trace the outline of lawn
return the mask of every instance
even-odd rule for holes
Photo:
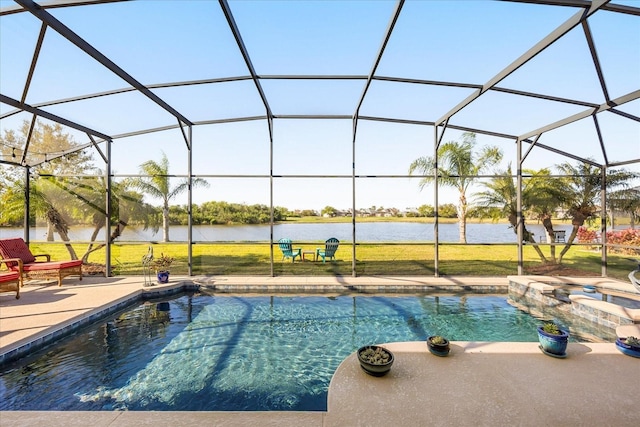
[[[271,256],[269,243],[246,243],[193,244],[193,275],[271,275]],[[513,244],[444,244],[439,247],[439,275],[486,276],[504,276],[517,274],[517,247]],[[356,275],[434,275],[434,246],[430,244],[361,244],[356,247]],[[601,276],[601,256],[599,251],[583,246],[573,246],[565,257],[562,266],[542,265],[532,246],[524,246],[524,274],[539,274],[589,276]],[[293,263],[289,260],[283,261],[277,244],[273,246],[274,275],[297,275],[302,276],[325,275],[352,275],[353,245],[342,243],[336,254],[336,261],[323,263],[310,260]],[[117,244],[112,246],[112,275],[142,275],[142,257],[147,253],[148,243],[135,244]],[[187,243],[160,243],[153,245],[155,257],[162,253],[176,258],[170,270],[175,274],[188,274],[187,252]],[[627,274],[637,266],[628,255],[608,254],[608,276],[627,281]],[[53,260],[62,260],[71,258],[66,249],[61,243],[39,243],[31,243],[32,253],[50,253]],[[91,255],[89,262],[98,266],[104,264],[104,248]],[[303,250],[313,250],[322,243],[302,244]],[[82,254],[87,246],[80,244],[73,244],[77,254]],[[542,244],[544,254],[548,254],[549,248]]]

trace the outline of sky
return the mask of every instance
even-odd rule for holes
[[[406,208],[435,203],[432,188],[419,189],[417,178],[407,178],[409,164],[418,157],[434,155],[434,127],[359,119],[354,143],[352,119],[282,119],[286,115],[354,115],[367,80],[263,79],[261,84],[274,116],[272,143],[265,119],[222,124],[202,124],[208,121],[265,115],[265,108],[252,80],[153,89],[154,93],[194,123],[192,173],[207,179],[211,187],[194,190],[194,203],[212,200],[269,205],[273,187],[273,205],[293,209],[352,208],[354,182],[357,208],[376,206]],[[578,11],[574,8],[491,1],[433,1],[406,1],[375,73],[380,76],[483,85]],[[50,9],[50,13],[142,84],[153,84],[250,75],[217,1],[155,1],[151,0],[68,8]],[[228,2],[257,75],[320,75],[367,76],[371,71],[396,5],[393,1],[232,1]],[[115,177],[138,173],[140,163],[168,154],[172,175],[188,174],[186,143],[178,129],[122,138],[117,135],[176,124],[176,119],[140,93],[128,93],[42,107],[48,111],[115,138],[112,149]],[[601,104],[605,100],[582,27],[578,26],[497,85],[501,87]],[[26,100],[29,104],[128,87],[125,83],[51,29],[47,30]],[[585,107],[489,91],[451,118],[450,124],[518,136],[583,111]],[[435,122],[473,92],[470,88],[373,80],[359,109],[360,116]],[[640,90],[640,17],[600,12],[588,20],[609,94],[612,99]],[[29,13],[0,16],[0,94],[21,99],[41,23]],[[611,113],[598,114],[598,123],[610,161],[640,159],[640,123]],[[543,134],[538,142],[602,162],[603,156],[593,119],[589,118]],[[505,155],[500,170],[517,161],[515,140],[478,135],[478,146],[498,145]],[[524,168],[547,168],[570,159],[536,148],[526,158]],[[0,131],[15,128],[31,115],[23,113],[0,119]],[[618,107],[621,112],[640,118],[639,99]],[[439,203],[457,203],[456,191],[441,189]],[[460,140],[460,131],[448,129],[442,141]],[[87,143],[87,136],[69,128],[78,143]],[[640,7],[640,1],[613,2]],[[2,116],[14,108],[0,104]],[[624,167],[640,172],[638,163]],[[13,4],[0,0],[0,8]]]

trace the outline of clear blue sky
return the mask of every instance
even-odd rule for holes
[[[477,0],[473,1],[406,1],[376,75],[482,85],[578,11],[573,8]],[[148,84],[249,75],[217,1],[140,1],[50,10],[52,14],[143,84]],[[230,6],[258,75],[368,75],[396,4],[391,1],[230,1]],[[352,162],[352,122],[348,120],[274,120],[273,167],[274,175],[351,175]],[[497,86],[601,104],[605,101],[581,26],[577,27]],[[265,121],[194,127],[193,172],[198,175],[270,174],[269,137]],[[27,99],[27,104],[126,87],[125,83],[50,29],[46,36]],[[375,122],[360,120],[356,142],[356,175],[406,175],[412,159],[433,153],[433,127]],[[451,119],[449,123],[518,136],[586,109],[582,107],[489,91]],[[599,11],[589,22],[611,99],[640,90],[640,17]],[[126,94],[46,107],[50,111],[109,135],[175,124],[175,119],[139,93]],[[262,84],[273,114],[354,114],[364,86],[364,80],[262,80]],[[472,89],[373,81],[360,110],[360,115],[435,121],[468,96]],[[266,114],[252,81],[153,90],[157,94],[193,122]],[[0,93],[20,100],[41,22],[29,13],[0,17]],[[294,177],[274,180],[274,204],[294,209],[351,208],[351,178],[321,179]],[[185,145],[178,130],[114,140],[113,150],[115,174],[137,173],[139,164],[151,158],[158,160],[162,150],[171,157],[171,173],[187,173]],[[419,191],[416,178],[357,180],[357,208],[375,206],[404,208],[434,203],[431,189]],[[610,160],[640,158],[640,123],[609,113],[597,115]],[[269,204],[269,180],[265,178],[217,178],[208,190],[196,190],[194,201],[218,200]],[[587,119],[543,135],[540,143],[603,161],[593,120]],[[533,150],[525,163],[526,168],[548,167],[569,160],[544,150]],[[500,145],[506,157],[501,167],[517,161],[514,141],[479,135],[479,144]],[[13,128],[30,115],[21,114],[0,121],[0,131]],[[624,112],[640,117],[640,100],[619,107]],[[440,203],[455,202],[458,195],[450,190],[441,192]],[[461,133],[447,130],[444,141],[458,139]],[[87,143],[86,136],[71,130],[78,142]],[[640,1],[616,1],[621,4],[640,6]],[[1,104],[1,114],[13,109]],[[0,1],[1,8],[13,2]],[[626,167],[639,171],[638,164]]]

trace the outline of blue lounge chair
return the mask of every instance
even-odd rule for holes
[[[301,248],[293,249],[291,240],[286,238],[279,239],[279,246],[283,254],[282,260],[285,260],[287,258],[291,258],[293,263],[296,257],[301,257]]]
[[[337,251],[339,244],[339,240],[333,237],[326,240],[325,244],[325,248],[316,248],[316,259],[321,256],[324,264],[327,258],[335,260],[335,252]]]

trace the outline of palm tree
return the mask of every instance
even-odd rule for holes
[[[552,220],[559,207],[561,207],[566,197],[562,180],[552,177],[550,169],[544,168],[536,171],[532,170],[525,170],[524,173],[531,176],[524,181],[523,196],[523,205],[526,203],[527,208],[526,213],[541,222],[545,230],[547,242],[555,243],[556,239]],[[550,245],[550,256],[551,262],[556,263],[556,245]]]
[[[109,242],[113,243],[122,233],[127,225],[132,221],[142,225],[144,230],[151,228],[155,231],[159,230],[160,223],[157,209],[143,201],[143,195],[128,189],[126,181],[118,182],[113,181],[111,185],[111,222],[114,226],[109,237]],[[105,205],[106,191],[106,185],[103,175],[99,174],[89,178],[85,177],[80,179],[80,183],[73,188],[68,190],[81,202],[80,211],[84,218],[88,220],[93,227],[89,245],[82,257],[83,262],[87,264],[90,254],[103,248],[105,243],[95,243],[101,230],[105,227],[106,209]]]
[[[516,182],[512,174],[510,163],[506,170],[501,172],[490,181],[482,184],[487,190],[476,194],[476,201],[485,211],[490,213],[495,221],[496,220],[507,217],[509,222],[515,233],[517,233],[518,222],[517,193]],[[533,199],[536,199],[536,195],[539,191],[536,185],[539,181],[533,180],[528,180],[523,183],[522,194],[522,211],[525,212],[529,207]],[[525,242],[531,243],[543,263],[548,262],[546,257],[537,244],[536,244],[534,235],[526,229],[525,215],[522,215],[523,239]]]
[[[640,187],[635,188],[629,188],[613,192],[608,195],[609,208],[611,224],[612,228],[615,224],[614,211],[619,211],[630,215],[630,228],[634,230],[636,222],[640,217]]]
[[[600,197],[602,178],[599,168],[586,163],[581,163],[576,167],[568,163],[556,166],[565,176],[554,179],[547,168],[537,171],[527,170],[523,171],[525,175],[530,175],[530,178],[523,180],[522,201],[524,240],[532,244],[542,261],[561,264],[563,257],[570,248],[576,237],[579,228],[589,219],[595,216],[598,210],[596,203]],[[501,208],[494,214],[500,217],[507,217],[517,233],[517,201],[516,185],[509,165],[507,170],[484,185],[487,190],[476,195],[478,203],[485,208]],[[561,206],[565,207],[568,215],[572,220],[573,229],[557,260],[555,246],[550,247],[551,257],[547,259],[536,243],[533,234],[526,229],[524,213],[531,215],[542,222],[547,234],[547,241],[554,242],[552,215]],[[628,186],[631,179],[636,178],[637,174],[626,171],[611,171],[607,176],[607,187],[611,188]]]
[[[596,216],[602,188],[603,180],[601,168],[581,161],[576,167],[567,162],[557,165],[558,170],[566,176],[562,178],[562,184],[565,195],[564,204],[572,223],[572,231],[559,257],[559,263],[569,249],[576,237],[579,229],[587,221]],[[638,178],[639,174],[624,170],[609,170],[606,176],[606,186],[607,190],[618,188],[628,188],[632,180]]]
[[[69,193],[68,188],[73,188],[78,181],[74,176],[82,175],[91,169],[92,154],[89,150],[76,151],[63,156],[48,160],[45,153],[68,151],[78,145],[71,134],[65,133],[63,126],[57,123],[44,124],[37,120],[32,129],[30,121],[24,120],[18,130],[5,130],[0,137],[0,152],[11,152],[12,156],[21,157],[27,148],[27,162],[36,164],[28,170],[32,174],[29,194],[31,221],[35,218],[42,218],[46,220],[47,228],[47,241],[53,241],[55,231],[65,243],[72,259],[78,259],[70,241],[68,233],[72,215],[77,207],[75,198]],[[0,191],[3,207],[0,217],[5,217],[13,219],[24,218],[25,190],[24,179],[0,177],[4,181],[11,185],[4,192]]]
[[[160,162],[149,160],[140,165],[140,172],[144,177],[130,179],[126,184],[141,191],[145,194],[153,198],[162,199],[163,242],[169,242],[169,204],[172,199],[182,193],[187,191],[189,183],[186,179],[182,181],[175,187],[171,188],[170,184],[169,169],[169,162],[165,153],[163,153]],[[192,186],[208,187],[209,183],[205,180],[198,178],[192,179]]]
[[[462,136],[462,142],[450,141],[442,145],[438,150],[439,172],[438,182],[445,186],[457,188],[459,195],[459,201],[457,207],[457,211],[459,223],[459,239],[460,243],[466,243],[466,222],[468,207],[466,193],[478,175],[502,161],[502,153],[498,147],[492,146],[485,146],[477,154],[472,151],[476,143],[476,134],[466,131]],[[431,157],[420,157],[412,162],[409,168],[409,175],[418,172],[423,176],[419,183],[421,189],[434,180],[435,159]]]
[[[45,219],[47,226],[47,241],[53,241],[53,232],[57,232],[69,252],[71,259],[78,259],[76,252],[70,243],[69,230],[70,219],[66,213],[73,202],[73,197],[65,190],[62,182],[70,180],[69,178],[37,177],[29,188],[29,199],[31,219],[40,218]],[[25,217],[25,186],[22,180],[16,179],[11,181],[11,186],[3,190],[3,209],[0,217],[2,221],[12,222]]]

